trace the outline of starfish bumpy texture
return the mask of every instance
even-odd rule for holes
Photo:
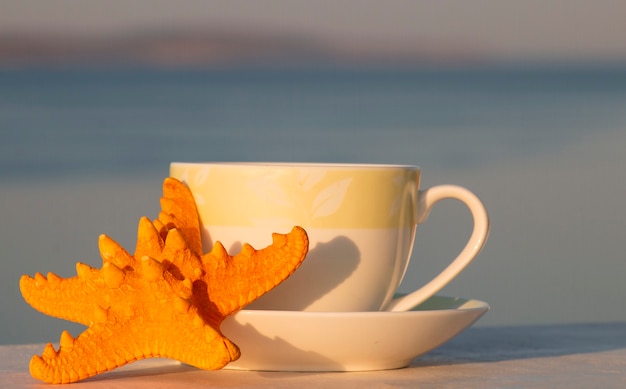
[[[62,332],[58,351],[48,342],[41,356],[35,354],[30,363],[31,376],[50,383],[67,383],[81,380],[143,358],[158,357],[171,358],[202,369],[219,369],[240,356],[239,348],[221,333],[220,326],[223,320],[277,285],[292,274],[302,262],[308,250],[308,239],[305,231],[297,226],[288,234],[273,234],[273,244],[257,251],[246,243],[239,254],[231,257],[220,243],[216,242],[210,252],[203,255],[198,214],[192,194],[184,184],[172,178],[166,178],[163,184],[162,211],[154,221],[144,217],[139,222],[136,248],[133,256],[105,234],[99,237],[99,247],[103,262],[102,269],[96,269],[80,262],[76,264],[77,277],[62,278],[52,273],[21,276],[20,287],[23,297],[31,306],[45,314],[83,324],[89,327],[75,338],[66,331]]]

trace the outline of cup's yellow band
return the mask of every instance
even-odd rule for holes
[[[183,181],[189,186],[196,199],[203,224],[230,226],[285,225],[321,228],[385,228],[402,227],[414,224],[414,205],[419,183],[419,169],[415,167],[379,167],[372,165],[357,167],[350,165],[266,165],[244,164],[195,164],[173,163],[170,168],[170,175]]]

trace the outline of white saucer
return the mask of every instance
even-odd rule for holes
[[[242,357],[228,365],[226,369],[277,371],[359,371],[393,369],[405,367],[415,358],[443,344],[471,325],[489,310],[489,305],[479,300],[434,296],[411,312],[316,312],[243,310],[224,321],[221,327],[224,334],[240,347]]]

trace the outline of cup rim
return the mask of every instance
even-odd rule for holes
[[[370,169],[374,168],[385,169],[406,169],[421,170],[418,165],[403,164],[369,163],[315,162],[284,162],[262,161],[201,161],[195,162],[173,161],[170,166],[178,165],[179,166],[195,166],[210,165],[226,167],[254,166],[259,167],[277,167],[322,168],[339,168],[362,169]]]

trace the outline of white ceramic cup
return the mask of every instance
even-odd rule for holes
[[[473,193],[459,186],[443,185],[419,190],[420,170],[417,166],[364,164],[262,163],[181,163],[173,162],[170,167],[170,175],[186,183],[195,197],[203,230],[203,247],[205,252],[211,249],[215,241],[220,241],[232,255],[246,242],[258,249],[270,245],[272,232],[288,233],[295,224],[304,227],[309,237],[309,251],[304,262],[291,277],[246,308],[251,309],[318,311],[404,311],[413,308],[439,291],[462,271],[477,255],[486,241],[489,230],[489,219],[483,204]],[[403,297],[394,299],[394,295],[403,278],[410,261],[416,227],[426,219],[433,205],[445,198],[458,199],[467,205],[474,219],[473,231],[464,249],[443,271],[425,285]]]

